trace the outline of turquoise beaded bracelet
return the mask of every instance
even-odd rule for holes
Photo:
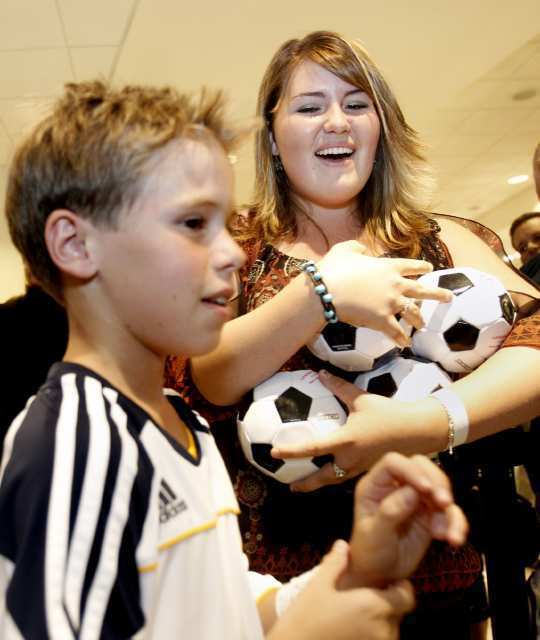
[[[333,303],[333,296],[328,291],[321,274],[317,269],[316,263],[310,260],[303,265],[302,269],[309,277],[314,287],[314,291],[319,295],[323,309],[324,316],[327,322],[333,324],[338,322],[338,318],[336,310]]]

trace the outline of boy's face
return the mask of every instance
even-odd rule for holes
[[[130,336],[149,350],[159,355],[173,354],[196,355],[207,352],[217,345],[223,324],[231,317],[226,302],[233,293],[233,273],[244,263],[244,254],[230,236],[225,226],[232,207],[233,173],[223,149],[216,142],[184,139],[170,145],[162,151],[141,182],[141,193],[132,207],[120,217],[118,229],[97,230],[100,256],[98,280],[105,296],[107,309],[121,336]]]

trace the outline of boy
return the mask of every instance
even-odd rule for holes
[[[224,227],[232,206],[232,171],[226,154],[235,138],[222,123],[220,98],[202,97],[198,105],[172,91],[133,87],[114,92],[99,82],[68,86],[53,114],[42,122],[17,152],[10,174],[6,209],[12,238],[40,283],[67,307],[69,339],[64,361],[53,366],[45,384],[9,428],[0,475],[0,638],[187,638],[191,640],[261,638],[263,631],[254,602],[257,597],[262,622],[272,640],[314,638],[395,638],[399,617],[412,606],[409,583],[389,584],[410,572],[433,536],[461,543],[467,527],[460,511],[453,505],[445,477],[426,460],[390,456],[382,461],[357,488],[357,507],[364,517],[354,530],[350,554],[346,543],[339,542],[318,569],[283,587],[268,576],[247,575],[236,520],[238,507],[227,474],[208,430],[177,396],[162,394],[163,365],[167,354],[199,355],[215,347],[228,314],[227,303],[233,292],[233,275],[244,257]]]

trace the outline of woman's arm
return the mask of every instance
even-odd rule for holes
[[[436,218],[441,228],[441,238],[448,248],[455,267],[465,266],[472,267],[491,274],[500,279],[508,291],[512,292],[512,296],[517,306],[532,298],[540,298],[540,291],[517,271],[508,265],[476,235],[460,224],[452,219],[443,216]]]
[[[250,312],[231,321],[224,327],[218,348],[211,353],[194,359],[191,364],[193,380],[203,395],[214,404],[225,405],[235,403],[249,390],[274,373],[311,338],[322,329],[325,323],[320,299],[306,275],[300,274],[271,299]],[[409,341],[395,317],[409,297],[415,299],[430,298],[447,301],[449,293],[442,289],[429,289],[404,276],[421,274],[432,270],[428,262],[403,259],[375,258],[364,255],[362,246],[354,240],[336,244],[317,265],[331,294],[340,320],[359,326],[363,325],[383,331],[403,347]],[[414,326],[420,326],[416,305],[412,305],[407,315],[403,316]]]
[[[322,379],[332,391],[350,403],[351,411],[347,423],[327,439],[308,446],[289,447],[274,451],[277,457],[296,457],[334,453],[336,463],[348,472],[347,478],[367,469],[386,451],[393,450],[408,454],[441,451],[448,446],[448,416],[439,401],[432,397],[413,403],[405,403],[356,390],[352,385],[332,378]],[[501,349],[475,370],[449,387],[463,403],[469,418],[468,442],[472,441],[529,420],[540,413],[540,385],[537,377],[540,366],[540,349],[529,346],[514,346]],[[512,293],[516,303],[529,301],[539,295],[534,286],[505,264],[480,240],[466,229],[451,221],[441,221],[443,238],[450,250],[456,266],[472,266],[497,276]],[[320,471],[295,485],[295,489],[312,490],[322,485],[339,482],[331,465],[326,465]]]
[[[292,445],[272,450],[272,456],[279,458],[295,458],[333,454],[336,464],[347,472],[343,478],[337,478],[331,464],[324,465],[320,470],[303,480],[293,483],[290,488],[299,491],[311,491],[328,484],[337,484],[367,470],[386,452],[395,451],[408,455],[419,453],[427,454],[445,450],[448,445],[448,416],[439,401],[432,397],[412,403],[403,402],[368,393],[341,379],[329,374],[321,374],[321,381],[349,407],[349,416],[346,423],[327,438],[301,445]],[[540,413],[540,387],[537,373],[540,368],[540,349],[525,347],[508,347],[500,350],[471,374],[449,386],[463,402],[469,418],[468,443],[531,419]]]

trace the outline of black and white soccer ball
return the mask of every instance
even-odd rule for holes
[[[382,332],[365,327],[357,327],[342,322],[328,323],[321,333],[317,335],[305,346],[320,359],[328,362],[341,369],[354,372],[367,371],[372,369],[382,360],[397,354],[400,350],[393,341]],[[398,320],[408,336],[412,331],[412,327],[403,319]]]
[[[372,371],[360,374],[354,381],[355,385],[368,392],[407,402],[411,402],[422,399],[441,388],[449,385],[452,381],[448,374],[434,362],[430,362],[424,359],[414,358],[396,357]]]
[[[289,372],[279,372],[255,388],[252,393],[253,399],[246,411],[238,416],[237,424],[240,443],[247,460],[262,472],[283,483],[291,483],[312,473],[331,460],[331,456],[283,460],[272,458],[270,452],[273,446],[297,443],[305,443],[328,435],[341,426],[346,420],[346,412],[334,395],[319,381],[317,374],[309,369]]]
[[[417,280],[428,286],[436,286],[448,289],[454,293],[453,299],[448,303],[441,303],[431,300],[423,300],[420,309],[426,325],[412,334],[412,351],[416,354],[438,363],[446,370],[452,372],[468,372],[474,369],[496,351],[510,331],[515,320],[516,312],[515,307],[509,294],[501,282],[494,276],[469,267],[460,267],[436,271],[422,276]]]

